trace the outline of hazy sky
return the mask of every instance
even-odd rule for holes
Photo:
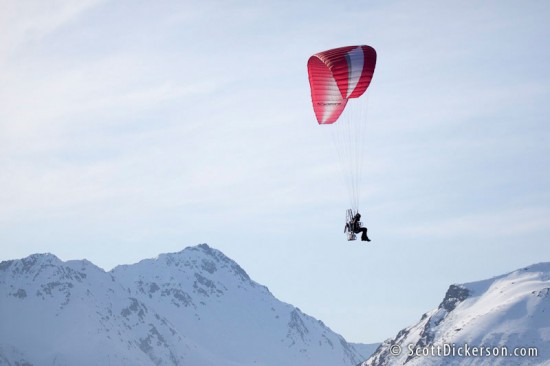
[[[20,258],[36,252],[52,252],[64,260],[86,258],[105,269],[205,242],[237,261],[256,281],[268,286],[275,296],[316,317],[350,341],[381,342],[438,305],[450,284],[487,278],[537,262],[550,261],[550,47],[550,1],[216,1],[0,0],[0,260]],[[331,48],[366,43],[378,51],[378,63],[370,90],[362,203],[363,213],[372,243],[347,242],[342,231],[348,200],[331,140],[317,123],[311,106],[306,66],[309,55]]]

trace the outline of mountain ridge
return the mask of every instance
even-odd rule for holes
[[[550,336],[550,263],[542,262],[484,280],[450,285],[438,307],[424,313],[417,323],[403,329],[393,338],[384,341],[362,366],[433,365],[484,365],[488,362],[492,365],[550,365],[550,353],[548,345]],[[510,352],[505,356],[493,357],[489,360],[485,357],[462,357],[457,354],[459,348],[462,352],[466,347],[474,347],[490,352]],[[434,347],[450,351],[452,346],[456,354],[444,354],[420,353]],[[529,357],[520,358],[512,354],[516,350],[534,353]]]
[[[0,341],[0,364],[13,365],[18,364],[35,365],[64,364],[171,365],[192,364],[197,366],[224,365],[354,365],[364,360],[355,347],[318,320],[303,313],[298,308],[276,299],[267,287],[253,281],[242,267],[219,251],[203,243],[174,253],[167,253],[129,265],[117,266],[108,272],[86,260],[63,261],[51,253],[34,254],[22,259],[0,262]]]

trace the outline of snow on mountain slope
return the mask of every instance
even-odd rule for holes
[[[358,353],[340,336],[334,333],[321,322],[302,313],[299,309],[279,301],[264,287],[251,280],[242,268],[218,251],[203,244],[178,253],[161,255],[156,260],[145,260],[135,265],[117,267],[112,272],[117,280],[132,291],[131,296],[139,297],[150,307],[164,314],[177,329],[185,330],[200,345],[216,344],[212,351],[219,359],[230,360],[240,365],[256,364],[275,365],[354,365],[362,360]],[[269,354],[269,360],[264,359]]]
[[[126,296],[126,291],[112,276],[87,261],[75,261],[63,262],[53,255],[45,254],[31,256],[22,260],[2,262],[0,266],[0,349],[18,351],[13,364],[20,358],[33,365],[66,364],[98,365],[103,364],[151,364],[151,360],[170,357],[181,344],[177,337],[167,337],[168,341],[145,353],[149,334],[159,338],[169,336],[170,330],[163,318],[157,314],[143,314],[147,311],[139,300]],[[3,358],[8,362],[12,357],[4,352]]]
[[[460,285],[451,285],[439,307],[423,315],[418,323],[399,332],[395,338],[385,341],[369,359],[362,366],[417,365],[550,365],[550,263],[540,263],[492,279]],[[515,356],[514,352],[535,352],[536,356],[526,357]],[[501,356],[504,351],[508,356]],[[394,355],[400,350],[400,355]]]
[[[36,254],[20,260],[0,262],[0,365],[195,365],[353,365],[363,360],[355,348],[320,322],[302,313],[299,309],[279,301],[264,287],[251,280],[241,267],[220,252],[203,244],[177,253],[160,255],[157,259],[145,260],[134,265],[120,266],[107,273],[86,260],[64,262],[50,254]]]

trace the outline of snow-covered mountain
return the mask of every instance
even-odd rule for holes
[[[20,260],[0,262],[0,365],[191,365],[195,366],[274,365],[355,365],[364,360],[358,350],[319,321],[303,313],[297,308],[276,299],[267,288],[253,281],[239,265],[220,252],[204,244],[171,254],[164,254],[155,259],[144,260],[136,264],[120,266],[107,273],[86,260],[64,262],[50,254],[36,254]]]
[[[550,365],[550,263],[540,263],[492,279],[459,285],[451,285],[440,305],[435,309],[423,315],[418,323],[400,331],[395,338],[385,341],[362,366],[428,365]]]

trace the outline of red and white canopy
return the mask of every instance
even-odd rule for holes
[[[308,70],[313,107],[319,124],[332,124],[337,120],[343,111],[349,98],[356,98],[361,96],[369,86],[373,75],[376,63],[376,51],[369,45],[343,47],[324,51],[311,56],[308,62]]]

